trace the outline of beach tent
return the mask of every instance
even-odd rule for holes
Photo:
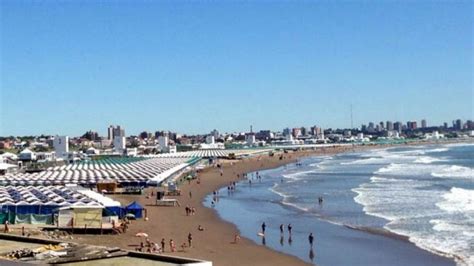
[[[139,204],[135,201],[125,207],[125,212],[126,214],[130,213],[134,215],[136,219],[141,218],[142,218],[142,212],[144,208]]]

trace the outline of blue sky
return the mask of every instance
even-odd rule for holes
[[[473,4],[469,1],[462,2],[398,1],[361,2],[307,1],[297,3],[289,1],[228,1],[217,3],[209,1],[148,1],[144,2],[128,1],[103,2],[95,1],[35,1],[1,1],[1,50],[0,135],[55,134],[79,135],[90,129],[105,134],[108,124],[121,124],[132,135],[144,130],[170,130],[186,133],[204,133],[216,128],[226,132],[247,130],[252,123],[255,129],[280,129],[287,127],[318,125],[325,127],[350,127],[350,105],[353,105],[355,126],[371,121],[427,119],[429,124],[438,124],[458,118],[473,119]]]

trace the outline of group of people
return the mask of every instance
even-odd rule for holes
[[[160,253],[164,252],[165,246],[165,239],[163,238],[161,242],[161,247],[159,243],[154,242],[147,238],[146,240],[146,244],[144,244],[143,240],[140,244],[140,246],[136,248],[136,251],[142,252],[153,253]],[[171,247],[172,240],[170,240],[170,245]]]
[[[186,214],[186,216],[191,216],[196,214],[196,209],[195,207],[191,207],[188,205],[187,204],[185,208]]]
[[[212,207],[216,206],[215,205],[219,200],[219,192],[218,190],[214,190],[213,193],[213,197],[211,203]]]
[[[322,205],[324,200],[322,196],[320,196],[319,195],[318,200],[319,205]]]
[[[124,217],[122,221],[120,222],[119,226],[116,225],[115,220],[112,220],[112,230],[116,233],[118,234],[125,233],[127,232],[129,225],[132,222],[126,218],[128,217]]]
[[[151,239],[147,238],[145,243],[142,241],[139,246],[135,250],[140,252],[155,253],[161,253],[165,252],[166,246],[166,242],[164,238],[163,237],[161,241],[159,244],[150,240]],[[193,236],[190,232],[187,237],[187,244],[186,242],[182,243],[181,248],[183,252],[188,246],[189,248],[193,246]],[[172,252],[176,252],[177,250],[176,245],[173,239],[169,239],[169,251]]]
[[[229,181],[229,185],[227,187],[228,192],[233,192],[236,188],[236,182],[232,182],[234,181],[230,182]]]
[[[265,233],[267,225],[264,221],[261,225],[261,236],[263,237],[262,242],[263,243],[265,243]],[[292,239],[291,240],[293,225],[290,223],[286,226],[289,236],[289,242],[291,245]],[[280,224],[279,228],[281,236],[280,241],[281,242],[283,241],[283,237],[285,230],[285,226],[284,224]],[[308,236],[308,241],[311,247],[313,247],[314,240],[314,236],[311,232]]]

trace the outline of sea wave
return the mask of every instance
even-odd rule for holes
[[[288,179],[295,181],[297,181],[303,179],[302,177],[308,174],[316,172],[313,170],[310,171],[304,171],[292,173],[288,173],[282,174],[283,178]]]
[[[474,190],[452,187],[449,192],[429,188],[434,183],[429,180],[376,176],[372,176],[369,183],[362,184],[353,190],[358,195],[353,199],[363,206],[363,211],[367,214],[385,219],[389,221],[383,228],[395,233],[406,236],[419,247],[440,255],[454,258],[459,265],[472,265],[474,248],[473,242],[474,230]],[[431,227],[424,226],[427,222]]]
[[[450,165],[452,166],[447,166],[443,168],[435,170],[435,171],[431,173],[432,176],[439,177],[453,177],[470,178],[474,178],[474,170],[471,168],[462,166],[454,165]]]
[[[434,162],[440,162],[445,161],[445,160],[438,158],[436,158],[428,156],[419,156],[414,162],[414,163],[429,164],[433,163]]]
[[[381,175],[398,176],[418,176],[421,178],[426,178],[430,176],[434,177],[445,178],[474,178],[474,172],[472,168],[462,166],[454,165],[436,164],[431,164],[397,163],[392,163],[388,165],[377,170],[375,174]]]
[[[428,153],[443,152],[447,151],[450,149],[448,148],[434,148],[436,149],[432,149],[425,151]]]
[[[270,186],[269,190],[278,195],[281,197],[282,197],[281,203],[284,205],[290,206],[302,211],[307,212],[309,211],[309,208],[306,208],[294,203],[288,201],[291,197],[291,195],[289,195],[277,190],[278,185],[279,187],[278,183],[276,183],[271,187]]]
[[[474,190],[453,187],[450,191],[442,196],[444,200],[435,204],[440,208],[448,212],[454,213],[458,212],[472,215],[473,220],[474,222]]]

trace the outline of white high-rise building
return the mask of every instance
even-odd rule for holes
[[[69,137],[67,136],[55,136],[53,142],[53,146],[55,150],[56,156],[56,157],[61,158],[67,158],[69,154]]]
[[[169,137],[167,136],[159,136],[158,141],[159,146],[162,151],[167,151],[169,146]]]
[[[214,144],[215,142],[215,137],[212,135],[208,135],[206,138],[206,144]]]
[[[126,139],[125,137],[115,136],[113,141],[114,151],[118,153],[123,154],[126,148]]]
[[[255,134],[251,133],[252,134],[247,134],[246,137],[246,141],[247,145],[251,146],[255,144],[256,142]]]

